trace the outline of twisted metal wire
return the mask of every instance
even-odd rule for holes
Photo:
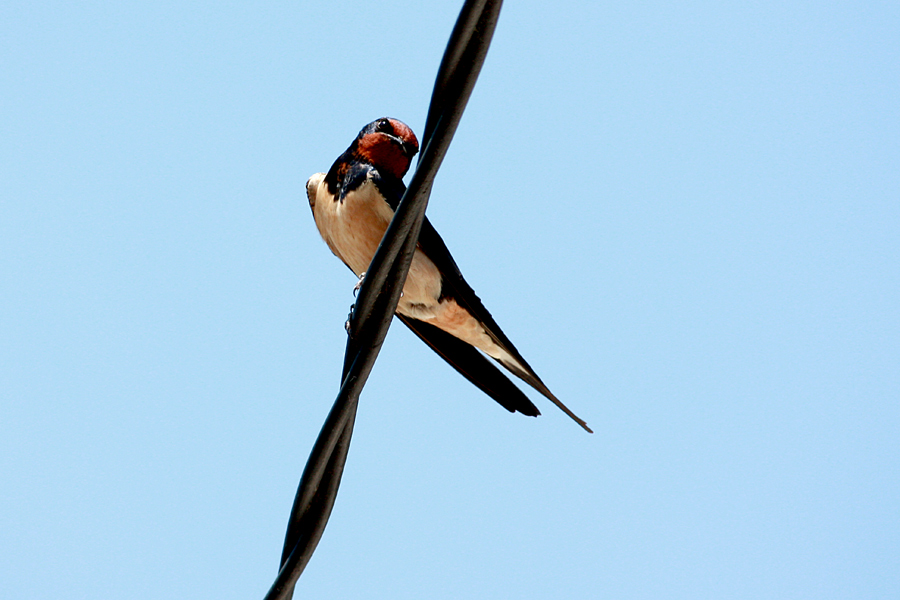
[[[323,533],[335,501],[349,448],[360,394],[377,357],[390,325],[412,260],[434,179],[446,153],[476,81],[492,38],[503,0],[466,0],[452,32],[437,75],[423,135],[423,148],[413,177],[371,262],[349,321],[349,330],[340,391],[311,452],[296,494],[287,528],[279,573],[264,600],[290,600],[296,583],[310,559]]]

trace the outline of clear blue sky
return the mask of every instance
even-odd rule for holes
[[[535,394],[544,417],[510,415],[447,367],[400,325],[393,328],[363,396],[343,487],[323,541],[297,588],[297,598],[490,599],[896,598],[900,596],[900,8],[897,2],[629,3],[509,1],[503,10],[492,49],[434,190],[428,213],[475,290],[549,387],[596,430],[592,437]],[[399,117],[421,133],[434,76],[460,2],[14,2],[0,7],[0,547],[0,598],[262,598],[276,573],[285,524],[302,466],[337,391],[353,277],[317,236],[304,192],[307,176],[326,169],[365,123],[382,116]]]

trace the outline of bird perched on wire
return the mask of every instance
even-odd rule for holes
[[[397,309],[397,316],[420,338],[463,375],[509,411],[537,417],[540,413],[536,406],[493,364],[477,351],[482,351],[550,400],[586,430],[592,432],[586,424],[553,395],[503,332],[463,277],[445,244],[426,217]],[[417,138],[409,127],[397,119],[381,118],[365,126],[348,148],[333,164],[328,172],[314,174],[307,182],[308,199],[319,232],[331,251],[359,277],[363,277],[406,189],[402,180],[419,148]]]

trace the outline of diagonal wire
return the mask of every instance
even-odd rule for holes
[[[466,0],[452,33],[437,76],[423,136],[424,146],[415,173],[373,258],[361,287],[351,318],[340,391],[312,450],[300,482],[289,520],[279,573],[265,600],[287,600],[292,597],[294,585],[314,552],[332,510],[349,448],[359,397],[386,335],[398,302],[415,249],[434,179],[449,146],[485,58],[502,4],[501,0]]]

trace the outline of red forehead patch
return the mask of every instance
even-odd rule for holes
[[[388,119],[395,131],[395,135],[408,144],[413,145],[417,151],[419,147],[418,141],[412,130],[404,123],[396,119]]]

